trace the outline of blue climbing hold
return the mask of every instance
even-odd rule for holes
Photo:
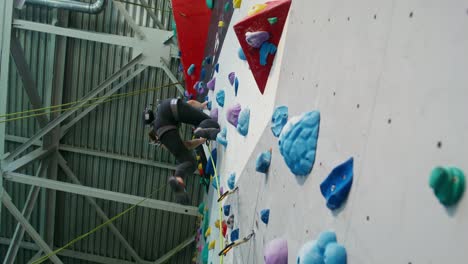
[[[225,91],[223,90],[221,90],[217,92],[216,96],[216,100],[219,106],[223,107],[224,106],[225,98]]]
[[[181,62],[178,67],[178,72],[183,72],[183,66]]]
[[[232,190],[235,188],[235,181],[236,175],[235,173],[231,173],[231,174],[228,179],[227,182],[228,187],[231,191]]]
[[[341,245],[337,243],[331,243],[329,244],[328,244],[324,253],[324,263],[327,264],[346,264],[347,262],[347,256],[346,249]]]
[[[314,165],[316,152],[320,120],[320,113],[317,111],[312,111],[293,118],[287,122],[283,129],[279,139],[279,149],[287,165],[293,174],[300,176],[305,176],[310,173]]]
[[[192,76],[195,70],[195,64],[191,64],[187,71],[187,74],[191,76],[191,74]]]
[[[206,69],[204,68],[202,68],[200,75],[200,80],[204,80],[206,76]]]
[[[263,209],[262,211],[261,209],[260,215],[262,222],[265,222],[263,223],[268,224],[269,221],[270,209]]]
[[[256,165],[256,171],[262,173],[267,173],[269,167],[271,162],[271,156],[272,158],[271,150],[260,153],[258,157],[257,156]]]
[[[267,63],[268,55],[272,54],[273,55],[276,53],[277,49],[275,45],[266,41],[266,42],[263,43],[260,49],[260,65],[265,66]]]
[[[224,205],[223,207],[223,211],[225,216],[229,216],[230,214],[230,210],[231,206],[229,205]]]
[[[317,245],[320,252],[322,254],[324,253],[326,248],[329,243],[335,243],[337,242],[337,238],[335,232],[330,231],[326,231],[321,233],[320,233],[318,238],[317,241]]]
[[[211,157],[208,157],[207,164],[206,162],[205,169],[205,174],[209,176],[213,176],[215,174],[214,170],[213,163],[216,164],[217,160],[217,150],[218,149],[214,148],[211,153]],[[214,160],[211,160],[212,159]]]
[[[247,109],[244,109],[240,112],[238,120],[237,131],[243,136],[247,136],[249,130],[250,116],[250,109],[246,108]]]
[[[204,60],[207,65],[210,65],[212,62],[212,57],[210,56],[205,57],[205,60]]]
[[[218,183],[220,183],[220,175],[215,176],[217,177],[213,177],[212,184],[212,185],[216,191],[218,188],[217,189]]]
[[[237,96],[239,84],[238,78],[236,77],[235,76],[234,84],[235,92],[235,96]]]
[[[308,242],[302,246],[298,254],[296,263],[299,264],[322,264],[324,263],[322,254],[319,250],[317,244],[315,240]]]
[[[232,230],[230,236],[231,242],[237,241],[239,238],[239,229],[234,229],[236,230]]]
[[[326,204],[329,209],[332,210],[339,208],[346,199],[350,191],[352,185],[353,179],[353,158],[351,157],[345,162],[335,167],[325,180],[321,183],[320,188],[322,194],[326,200]]]
[[[228,143],[226,136],[227,138],[227,131],[226,127],[223,127],[221,131],[221,132],[218,133],[216,140],[217,142],[225,147],[227,147]]]
[[[286,106],[280,106],[276,107],[274,112],[272,116],[271,124],[271,128],[272,132],[275,137],[279,137],[283,128],[287,122],[288,120],[288,107]]]
[[[197,92],[199,93],[197,94],[204,94],[205,92],[205,86],[204,82],[200,81],[195,84]]]
[[[219,64],[218,62],[215,66],[215,70],[218,74],[219,72]]]
[[[210,110],[212,109],[212,101],[208,101],[207,105],[207,109]]]
[[[238,50],[238,56],[241,60],[246,61],[247,59],[244,52],[242,48],[240,47]]]

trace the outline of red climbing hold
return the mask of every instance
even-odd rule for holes
[[[291,3],[291,0],[279,0],[275,1],[266,2],[266,8],[255,14],[246,18],[234,25],[235,32],[246,57],[259,89],[263,95],[270,72],[274,60],[274,56],[268,56],[266,65],[263,67],[260,63],[260,49],[252,47],[246,42],[246,32],[252,32],[265,31],[269,33],[270,37],[268,41],[277,47],[281,38],[283,30],[288,14]],[[272,25],[268,19],[272,17],[277,17],[277,22]]]
[[[227,230],[227,226],[226,221],[223,220],[222,225],[222,233],[223,237],[226,237]]]
[[[199,81],[202,67],[202,63],[204,59],[205,47],[207,42],[211,17],[211,11],[207,6],[205,0],[194,0],[190,1],[182,0],[173,0],[172,3],[174,17],[177,29],[177,36],[180,50],[182,51],[181,59],[183,65],[189,66],[193,64],[195,67],[193,74],[189,76],[186,70],[184,72],[186,88],[189,93],[195,95],[197,93],[193,87],[196,81]]]

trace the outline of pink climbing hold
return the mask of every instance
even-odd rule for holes
[[[277,239],[270,241],[265,247],[264,252],[264,256],[265,264],[287,264],[288,262],[288,250],[287,241],[283,239]]]
[[[239,115],[241,111],[241,105],[238,103],[237,103],[229,108],[228,107],[227,114],[227,121],[235,127],[237,127],[238,123]]]

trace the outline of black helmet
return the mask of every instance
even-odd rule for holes
[[[145,125],[149,125],[155,120],[155,116],[154,113],[150,107],[146,107],[143,113],[143,122]]]

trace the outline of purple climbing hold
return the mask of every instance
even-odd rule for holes
[[[260,48],[264,42],[268,40],[270,38],[270,34],[268,32],[264,31],[259,31],[255,32],[248,32],[244,35],[246,35],[246,41],[251,47],[256,48]]]
[[[235,80],[235,74],[236,73],[233,72],[229,73],[228,78],[231,85],[233,85]]]
[[[241,111],[241,105],[238,103],[237,103],[229,108],[228,107],[227,114],[227,121],[235,127],[237,127],[238,124],[239,114]]]
[[[235,76],[234,84],[235,92],[235,96],[237,96],[239,84],[238,78],[236,77]]]
[[[288,262],[288,250],[287,241],[283,239],[275,239],[271,241],[265,246],[264,252],[264,256],[265,264],[287,264]]]
[[[260,215],[262,222],[268,225],[270,212],[270,209],[263,209],[262,211],[261,209]]]
[[[216,78],[214,78],[207,83],[207,88],[213,91],[215,90]]]
[[[210,116],[213,120],[218,121],[218,108],[213,108],[210,112]]]

